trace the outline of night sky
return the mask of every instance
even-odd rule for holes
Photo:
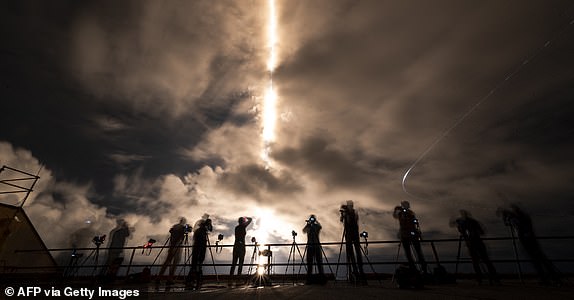
[[[81,228],[90,233],[108,233],[117,218],[125,218],[135,230],[129,245],[141,245],[151,236],[165,237],[170,226],[184,215],[191,224],[206,212],[214,219],[215,231],[227,233],[225,242],[232,242],[232,229],[240,215],[256,218],[248,234],[274,242],[290,242],[292,229],[301,230],[308,215],[315,213],[323,225],[323,241],[337,241],[341,235],[338,207],[351,198],[360,212],[360,227],[369,231],[371,240],[396,239],[397,224],[390,211],[403,200],[409,200],[427,238],[452,238],[458,235],[448,222],[464,207],[485,225],[490,236],[509,234],[495,213],[497,207],[518,203],[532,216],[539,235],[571,235],[574,222],[574,29],[574,6],[571,1],[392,1],[277,0],[278,62],[272,78],[278,95],[276,139],[270,146],[271,166],[261,161],[262,99],[269,75],[265,65],[269,50],[266,43],[267,0],[218,1],[3,1],[0,5],[0,102],[0,163],[35,174],[42,165],[41,178],[24,208],[49,247],[69,246],[71,233]],[[403,192],[402,176],[418,160],[409,175]],[[4,196],[3,203],[16,203],[15,199]]]

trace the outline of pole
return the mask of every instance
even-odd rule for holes
[[[522,284],[523,282],[524,284],[521,267],[519,259],[518,251],[517,249],[514,231],[514,227],[511,225],[509,228],[511,235],[513,244],[513,248],[515,256],[518,272],[519,278]]]

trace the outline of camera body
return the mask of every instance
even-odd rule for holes
[[[364,231],[360,233],[360,237],[367,239],[368,237],[368,232],[366,231]]]
[[[92,240],[93,243],[98,247],[103,244],[104,240],[105,242],[106,235],[103,235],[99,236],[94,236],[94,238]]]
[[[223,240],[224,236],[224,235],[220,233],[220,235],[219,233],[217,238],[219,242],[220,241]]]
[[[187,234],[193,231],[193,227],[189,224],[185,224],[184,227],[184,233]]]
[[[293,230],[292,231],[292,237],[296,237],[297,236],[297,232]]]
[[[306,221],[307,224],[312,225],[310,224],[315,224],[317,223],[317,219],[316,219],[315,215],[311,215]]]

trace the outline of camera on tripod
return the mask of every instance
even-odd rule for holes
[[[149,239],[147,243],[145,244],[144,244],[143,248],[148,248],[152,246],[156,241],[155,239]]]
[[[93,237],[92,241],[97,247],[101,246],[104,242],[106,237],[106,235],[103,235],[99,236],[94,236],[94,239]]]
[[[360,233],[360,237],[367,239],[368,237],[368,233],[367,231],[363,231]]]
[[[293,230],[292,231],[291,235],[292,233],[292,237],[296,237],[297,236],[297,232]]]
[[[255,237],[252,237],[251,240],[252,243],[257,243],[257,241]]]
[[[189,224],[185,224],[184,227],[184,234],[188,234],[193,231],[193,227]]]

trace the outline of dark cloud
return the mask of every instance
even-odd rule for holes
[[[279,195],[283,198],[291,196],[301,191],[302,187],[298,180],[290,173],[286,172],[282,172],[278,174],[274,174],[270,172],[262,165],[246,165],[241,167],[236,171],[226,172],[221,178],[219,183],[223,188],[228,189],[233,193],[242,194],[253,198],[262,203],[274,203],[275,199],[274,195]]]

